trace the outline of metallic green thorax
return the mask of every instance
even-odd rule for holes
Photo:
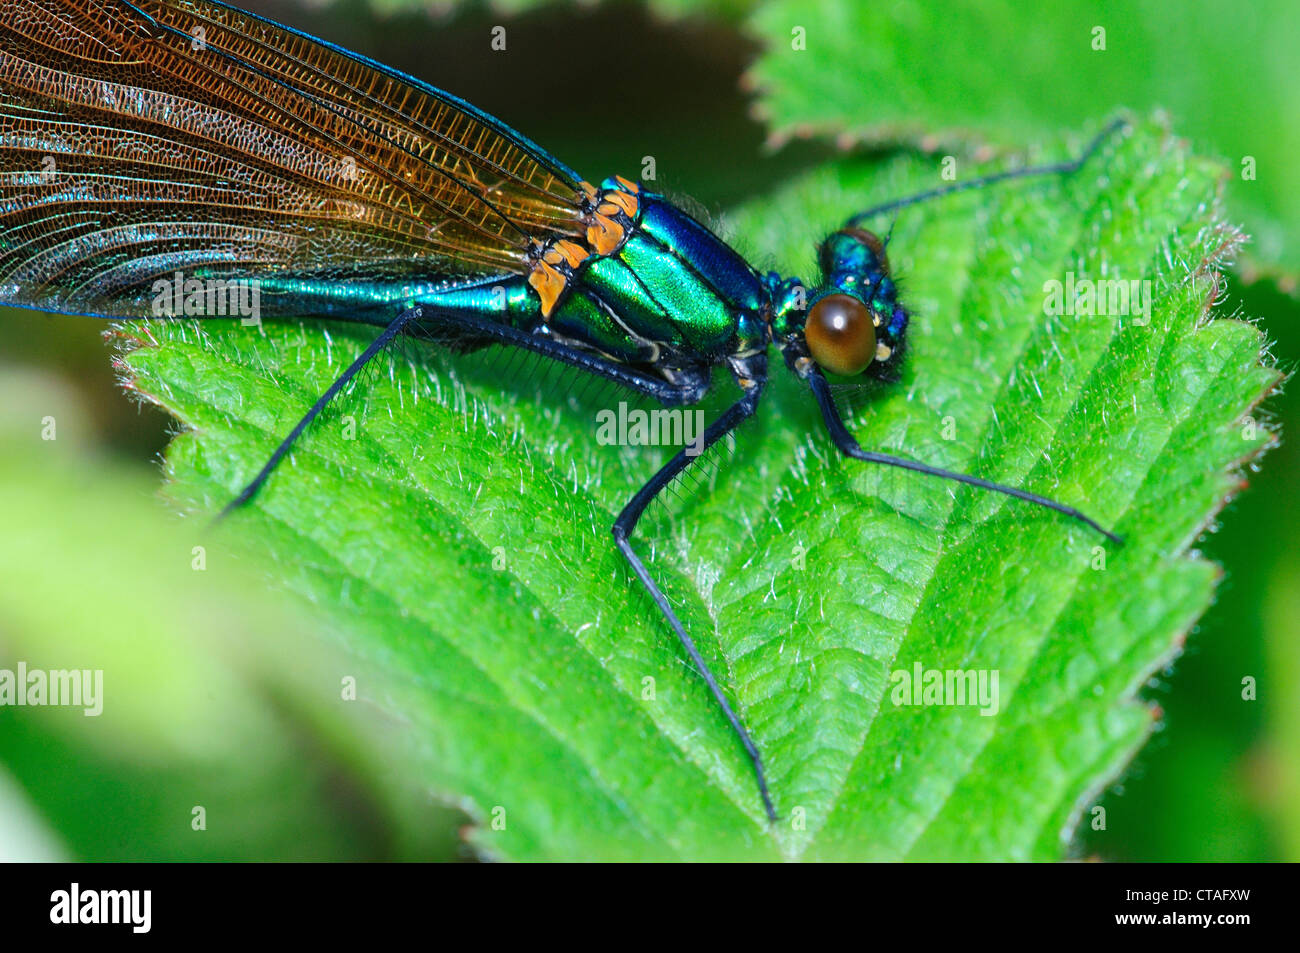
[[[639,214],[629,238],[611,256],[593,258],[578,269],[572,288],[544,326],[556,337],[581,342],[619,360],[636,363],[649,361],[671,367],[761,350],[767,343],[765,322],[770,300],[763,279],[740,257],[703,226],[656,195],[641,192]]]
[[[657,195],[641,192],[635,226],[620,247],[608,256],[593,256],[575,269],[570,286],[549,318],[543,316],[540,299],[523,277],[509,276],[464,283],[429,293],[424,289],[408,302],[434,306],[441,311],[484,317],[598,353],[619,362],[661,372],[745,355],[766,348],[771,299],[768,282],[708,229]]]

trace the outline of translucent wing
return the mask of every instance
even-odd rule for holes
[[[373,303],[400,298],[449,276],[522,272],[530,239],[582,235],[579,177],[527,140],[462,101],[385,67],[243,11],[207,0],[5,0],[0,32],[0,301],[48,310],[109,316],[146,316],[153,312],[155,279],[180,274],[266,280],[278,293],[263,298],[263,313],[326,313],[340,302]]]

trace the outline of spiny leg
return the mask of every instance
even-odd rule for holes
[[[676,382],[646,375],[632,368],[558,342],[550,338],[486,319],[461,314],[449,315],[424,308],[411,329],[411,333],[422,334],[437,342],[440,327],[459,334],[489,338],[499,343],[532,352],[608,380],[654,399],[668,407],[697,403],[708,391],[711,381],[710,369],[704,365],[680,371],[681,380]]]
[[[1056,163],[1008,170],[983,176],[967,181],[939,187],[875,206],[857,214],[848,220],[845,227],[857,227],[870,218],[929,200],[955,193],[985,187],[1003,181],[1052,174],[1070,174],[1078,171],[1098,150],[1103,142],[1119,129],[1128,125],[1130,121],[1121,117],[1108,124],[1085,148],[1081,154],[1074,159]]]
[[[700,455],[687,453],[683,448],[638,491],[620,513],[612,528],[615,541],[637,577],[669,623],[689,657],[695,665],[747,752],[753,766],[764,808],[770,821],[777,821],[777,816],[771,800],[759,751],[662,591],[654,581],[631,545],[629,538],[645,509],[674,478],[689,467]],[[760,376],[748,382],[744,396],[706,429],[701,450],[706,450],[754,413],[764,384]]]
[[[420,309],[416,308],[402,312],[330,386],[299,421],[287,437],[280,443],[255,477],[221,510],[216,519],[220,520],[252,498],[287,454],[292,446],[310,424],[354,377],[416,318]]]
[[[933,467],[914,461],[864,450],[846,428],[835,406],[830,386],[820,369],[811,368],[806,378],[820,407],[829,433],[837,448],[849,457],[866,462],[880,463],[956,481],[1000,493],[1046,507],[1080,521],[1119,545],[1123,544],[1122,538],[1103,527],[1077,509],[1042,496],[1012,487],[987,481],[977,477]]]
[[[707,392],[711,379],[708,367],[683,369],[679,383],[653,378],[546,338],[484,320],[441,314],[420,306],[403,313],[353,362],[312,407],[280,445],[256,477],[222,511],[220,518],[252,497],[291,448],[292,444],[338,393],[367,364],[397,336],[418,324],[433,327],[440,324],[481,335],[546,356],[656,399],[669,407],[695,403]],[[770,820],[776,820],[759,752],[668,602],[627,540],[645,509],[661,490],[697,458],[683,450],[655,475],[622,510],[612,529],[616,544],[667,619],[747,751],[754,769],[765,810]],[[706,430],[701,450],[706,450],[754,413],[766,376],[758,374],[747,385],[745,395]]]
[[[280,443],[259,472],[220,513],[216,519],[220,520],[252,498],[288,453],[296,441],[311,423],[355,376],[399,335],[412,332],[416,327],[430,328],[443,325],[461,332],[477,334],[551,358],[654,398],[669,406],[696,402],[707,392],[710,380],[707,368],[687,369],[680,384],[642,375],[631,369],[563,345],[550,339],[484,320],[444,314],[422,305],[402,312],[330,386],[298,422],[286,438]]]
[[[766,378],[765,358],[754,358],[751,378],[744,379],[745,395],[706,430],[698,454],[682,449],[639,490],[620,513],[611,530],[617,545],[639,580],[665,616],[747,752],[753,766],[764,808],[769,820],[777,821],[759,752],[694,643],[674,613],[671,605],[631,546],[629,538],[643,512],[662,490],[713,445],[754,414]],[[681,381],[676,383],[646,377],[630,369],[536,335],[480,319],[455,318],[456,325],[563,362],[656,399],[669,407],[695,403],[707,392],[712,377],[707,366],[683,370]]]

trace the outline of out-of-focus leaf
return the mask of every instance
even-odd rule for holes
[[[771,0],[761,5],[749,23],[766,48],[748,78],[760,91],[758,110],[778,136],[826,132],[847,142],[906,143],[963,151],[977,144],[1037,144],[1119,107],[1169,109],[1176,127],[1203,148],[1227,157],[1232,173],[1227,195],[1228,213],[1242,218],[1254,241],[1247,249],[1252,268],[1278,272],[1292,290],[1300,270],[1300,178],[1294,158],[1300,151],[1300,88],[1296,52],[1300,47],[1300,6],[1286,0],[1272,0],[1244,5],[1226,0],[1209,0],[1191,7],[1176,0],[1065,0],[1045,6],[998,0],[991,2],[892,0],[881,2]]]

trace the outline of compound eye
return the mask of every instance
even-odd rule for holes
[[[815,303],[809,312],[804,331],[806,344],[810,354],[819,366],[836,375],[853,376],[861,373],[874,359],[876,352],[876,334],[870,310],[860,301],[851,295],[840,293],[826,296]]]

